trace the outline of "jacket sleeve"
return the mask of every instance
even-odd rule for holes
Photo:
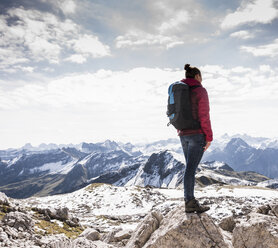
[[[210,111],[208,95],[206,89],[202,87],[200,87],[199,94],[197,94],[198,102],[198,115],[200,122],[201,128],[204,133],[206,137],[206,141],[212,141],[213,139],[213,135],[211,127],[210,116],[209,111]]]

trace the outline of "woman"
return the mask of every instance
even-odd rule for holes
[[[190,95],[191,95],[191,102],[193,118],[199,121],[201,128],[195,129],[178,130],[178,134],[180,138],[186,162],[186,168],[184,176],[184,190],[185,208],[185,212],[189,213],[192,212],[196,212],[200,213],[209,210],[210,208],[206,206],[201,206],[194,196],[194,192],[195,176],[196,170],[205,150],[207,150],[213,140],[213,136],[211,127],[209,111],[209,104],[208,95],[206,89],[202,85],[202,77],[201,73],[199,69],[195,67],[190,67],[190,63],[184,66],[186,79],[180,80],[191,87],[192,87]]]

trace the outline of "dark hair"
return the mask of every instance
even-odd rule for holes
[[[199,74],[201,77],[201,73],[200,70],[196,67],[190,67],[190,64],[185,64],[184,69],[186,72],[185,74],[186,78],[195,78],[195,76]]]

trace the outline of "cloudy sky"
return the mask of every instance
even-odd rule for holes
[[[278,137],[278,0],[272,0],[146,0],[75,0],[0,0],[0,148],[19,147],[29,142],[35,145],[42,143],[67,143],[94,142],[109,139],[120,141],[143,142],[177,137],[174,127],[166,127],[167,121],[166,115],[167,91],[169,84],[184,77],[183,65],[187,63],[199,67],[203,73],[203,85],[207,89],[210,99],[212,125],[215,137],[225,134],[246,133],[253,136]]]

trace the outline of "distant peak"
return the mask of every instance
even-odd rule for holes
[[[239,138],[232,138],[228,144],[227,143],[227,147],[233,146],[233,147],[237,146],[236,147],[242,146],[240,147],[246,147],[246,148],[250,147],[243,139]]]

